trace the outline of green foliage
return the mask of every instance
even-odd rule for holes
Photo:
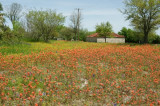
[[[65,27],[61,29],[60,33],[60,37],[64,38],[65,40],[69,40],[73,39],[74,34],[73,29],[68,27]]]
[[[133,30],[128,28],[128,29],[125,27],[123,27],[118,33],[118,34],[126,36],[125,37],[126,42],[133,43],[142,43],[143,41],[143,36],[144,36],[142,32],[139,32],[139,30]],[[149,33],[148,38],[149,36],[148,41],[149,43],[153,43],[151,42],[154,41],[156,39],[156,35],[155,31],[153,31]]]
[[[9,27],[6,26],[3,28],[3,32],[1,37],[2,39],[2,43],[5,44],[10,45],[14,45],[16,43],[17,39],[13,32]]]
[[[103,37],[111,37],[112,29],[112,25],[108,22],[104,23],[99,24],[101,25],[96,25],[96,32],[99,33],[100,36]]]
[[[0,53],[4,55],[13,54],[27,54],[31,53],[31,44],[27,43],[23,43],[25,44],[11,45],[4,45],[4,43],[1,47],[0,45]]]
[[[3,7],[1,3],[0,4],[0,11],[3,11]]]
[[[13,30],[12,30],[7,26],[3,26],[2,28],[2,32],[0,32],[0,40],[2,40],[2,42],[0,43],[10,45],[20,44],[24,33],[25,31],[22,27],[20,23],[15,21],[13,24]]]
[[[153,40],[152,41],[153,44],[160,44],[160,36],[159,35],[155,35]]]
[[[153,42],[157,37],[158,36],[155,31],[153,31],[149,33],[149,40],[148,38],[149,43],[153,43]]]
[[[144,36],[139,32],[137,32],[131,29],[127,29],[126,27],[123,27],[120,32],[117,33],[120,35],[124,35],[125,37],[125,41],[127,42],[134,43],[138,43],[142,42],[142,37],[140,36]]]
[[[1,13],[2,10],[3,12],[3,8],[1,3],[0,2],[0,37],[1,39],[1,34],[3,30],[2,30],[4,25],[4,21],[5,21],[3,17],[3,13]]]
[[[14,22],[13,23],[13,31],[14,35],[17,39],[18,43],[20,43],[24,35],[25,31],[25,30],[22,26],[20,22],[16,21]]]
[[[158,25],[160,25],[160,7],[159,9],[160,4],[160,0],[125,0],[124,5],[125,3],[125,10],[121,13],[123,13],[128,16],[127,17],[126,19],[131,21],[131,24],[137,29],[141,32],[143,33],[143,37],[144,43],[148,43],[148,41],[149,33],[158,28]]]
[[[46,42],[48,42],[48,40],[56,36],[58,36],[57,32],[59,31],[64,22],[65,18],[62,14],[57,14],[56,11],[49,10],[45,11],[42,11],[32,10],[26,15],[27,25],[28,32],[30,36],[33,40],[38,41],[41,39],[45,41]]]
[[[79,40],[82,41],[86,41],[86,37],[89,35],[90,35],[87,29],[81,29],[79,35],[80,33]]]
[[[90,31],[89,30],[88,35],[91,35],[97,32],[95,31]]]

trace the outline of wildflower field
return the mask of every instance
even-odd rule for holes
[[[71,105],[80,106],[84,105],[91,106],[126,106],[130,105],[141,106],[159,106],[160,104],[160,45],[137,45],[133,46],[127,45],[121,45],[98,43],[70,42],[61,41],[57,41],[49,44],[43,43],[30,43],[24,46],[14,47],[1,46],[0,49],[0,105],[3,106],[13,106],[17,105],[22,106],[40,106]]]

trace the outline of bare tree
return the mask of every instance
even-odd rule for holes
[[[77,33],[78,35],[78,41],[79,39],[79,31],[82,19],[82,16],[79,8],[76,10],[78,10],[77,14],[75,11],[71,14],[70,19],[71,23],[70,27],[73,29],[75,36],[76,41],[77,39]]]
[[[12,25],[14,21],[19,21],[19,20],[21,16],[20,14],[21,14],[23,8],[22,8],[21,4],[16,3],[12,3],[11,5],[6,8],[6,15],[10,20],[12,23]]]

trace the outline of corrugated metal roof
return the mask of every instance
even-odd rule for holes
[[[112,33],[114,37],[119,38],[125,38],[125,36],[124,35],[120,35],[115,33]]]
[[[117,33],[112,33],[112,36],[116,38],[125,38],[125,36],[116,34]],[[98,33],[95,33],[93,34],[86,37],[99,37],[99,34]]]
[[[100,35],[98,33],[94,33],[94,34],[87,36],[90,37],[98,37]]]

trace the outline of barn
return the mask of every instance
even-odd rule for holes
[[[94,34],[87,36],[86,41],[89,42],[95,42],[99,43],[100,42],[105,43],[105,39],[106,39],[106,43],[125,43],[125,37],[123,35],[119,35],[115,33],[112,33],[112,37],[105,37],[107,38],[103,37],[99,37],[99,34],[98,33],[94,33]]]

